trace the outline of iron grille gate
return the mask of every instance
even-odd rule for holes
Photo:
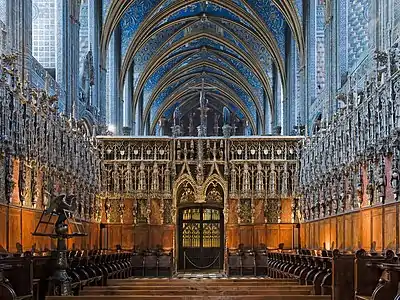
[[[179,269],[186,270],[223,269],[223,256],[224,245],[223,228],[223,216],[222,209],[203,207],[193,207],[180,209],[179,218]]]

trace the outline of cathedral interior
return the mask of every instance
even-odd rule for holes
[[[108,280],[159,275],[168,270],[166,277],[200,274],[228,276],[262,275],[268,279],[294,280],[299,283],[293,290],[308,295],[301,285],[312,286],[309,299],[400,299],[400,166],[400,0],[22,0],[0,0],[0,191],[0,299],[11,299],[59,299],[86,289],[95,295],[123,295],[106,289]],[[30,284],[27,288],[17,282],[23,272]],[[299,299],[290,294],[280,299]]]

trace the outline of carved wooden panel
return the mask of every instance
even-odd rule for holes
[[[175,226],[173,225],[165,225],[163,226],[162,239],[162,244],[165,249],[172,249],[174,248],[173,241],[174,243],[175,230]]]
[[[5,249],[6,249],[7,243],[7,239],[6,241],[7,235],[6,237],[7,225],[6,215],[7,213],[7,206],[3,205],[0,205],[0,249],[1,247]]]
[[[360,214],[361,213],[357,212],[353,214],[352,215],[352,248],[354,249],[358,249],[360,244],[361,244],[361,229]]]
[[[272,248],[277,248],[280,242],[279,239],[279,225],[277,224],[267,224],[267,247]]]
[[[267,239],[266,225],[255,225],[254,228],[254,247],[258,247],[261,243],[262,244],[266,245]]]
[[[330,219],[330,238],[329,242],[330,242],[328,249],[334,249],[338,247],[337,236],[337,218],[334,217]]]
[[[314,224],[314,237],[315,239],[314,248],[318,248],[317,249],[322,247],[320,231],[321,231],[321,223],[319,222],[315,223]]]
[[[344,216],[338,216],[337,219],[337,248],[340,249],[344,249],[345,245],[345,241],[344,230],[345,230],[344,225]]]
[[[384,208],[384,243],[383,245],[385,249],[391,249],[396,250],[397,241],[396,232],[395,228],[397,228],[396,211],[396,205],[392,205]]]
[[[344,240],[345,249],[354,250],[352,246],[353,245],[352,240],[353,229],[352,226],[352,215],[349,214],[344,216],[344,227],[345,233],[344,231],[344,236],[345,242]]]
[[[376,242],[376,251],[382,251],[383,247],[383,243],[382,245],[383,240],[382,221],[382,209],[380,208],[375,208],[373,209],[372,210],[372,242]]]
[[[91,248],[97,248],[97,250],[100,246],[99,242],[100,232],[100,225],[96,223],[90,223],[89,226],[89,235]]]
[[[144,249],[148,248],[149,242],[149,229],[147,224],[139,224],[141,225],[137,225],[134,229],[134,243],[135,247],[141,247],[139,248]]]
[[[290,199],[282,199],[281,202],[282,209],[281,218],[281,222],[284,223],[288,223],[292,222],[292,200]]]
[[[21,209],[12,207],[10,207],[9,210],[9,251],[12,252],[16,252],[16,243],[21,243]]]
[[[279,227],[279,243],[284,243],[284,247],[285,249],[289,249],[293,248],[293,227],[295,227],[291,224],[280,224]]]
[[[254,234],[253,233],[253,229],[254,229],[252,225],[241,225],[240,228],[240,243],[248,247],[253,247],[254,243],[253,242],[253,238]]]
[[[36,215],[38,212],[31,210],[23,210],[22,213],[22,243],[24,251],[29,250],[30,250],[32,246],[35,242],[35,237],[31,236],[34,231],[36,227]]]
[[[324,220],[323,231],[323,241],[321,242],[325,243],[325,246],[328,250],[331,244],[331,224],[330,219],[326,219]]]
[[[150,203],[151,203],[151,212],[150,221],[152,225],[161,225],[162,223],[162,218],[160,210],[160,204],[161,200],[156,199],[152,199]]]
[[[254,220],[254,224],[264,224],[265,220],[264,215],[264,201],[262,200],[255,200],[255,207]]]
[[[163,241],[163,226],[161,225],[153,225],[149,226],[149,247],[152,248],[156,247],[158,245],[162,245]]]
[[[364,249],[370,249],[371,243],[371,216],[371,210],[364,210],[360,212],[361,224],[361,235],[360,233],[361,244]]]
[[[125,224],[121,225],[121,245],[124,250],[132,250],[134,247],[134,227],[131,225],[123,225]]]
[[[226,228],[226,232],[227,246],[229,248],[237,248],[240,242],[239,241],[239,226],[235,224],[227,224],[225,228]]]
[[[124,215],[124,219],[123,219],[125,224],[132,224],[133,222],[133,199],[124,199],[125,210]]]
[[[309,224],[307,223],[302,223],[300,227],[300,241],[301,247],[305,247],[305,249],[308,245],[308,243],[307,239],[309,236],[308,232]]]
[[[14,184],[13,187],[11,197],[11,203],[17,205],[21,204],[20,203],[19,196],[18,184],[19,172],[19,160],[17,159],[13,159],[13,175],[12,179]]]
[[[116,245],[121,245],[122,243],[122,225],[118,224],[114,224],[107,227],[108,231],[108,243],[109,249],[116,249]]]

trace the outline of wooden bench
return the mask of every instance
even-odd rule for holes
[[[25,257],[8,257],[0,259],[0,299],[5,300],[14,300],[33,299],[33,268],[32,259]]]
[[[399,286],[400,280],[400,265],[398,261],[395,263],[383,263],[377,266],[382,272],[379,280],[377,285],[372,294],[371,299],[373,300],[396,299],[400,299],[400,290]]]
[[[380,281],[383,270],[379,266],[383,263],[390,263],[394,262],[395,255],[393,251],[391,250],[386,251],[384,254],[372,253],[368,253],[363,249],[361,249],[356,252],[354,265],[355,265],[354,279],[355,299],[360,300],[364,300],[371,299],[375,289]]]
[[[323,250],[322,255],[324,256],[319,256],[311,255],[311,250],[303,249],[296,252],[271,252],[267,254],[268,260],[267,275],[273,278],[293,278],[303,285],[308,285],[313,287],[313,294],[318,295],[331,295],[332,291],[331,287],[332,281],[332,257],[327,256],[333,254]]]

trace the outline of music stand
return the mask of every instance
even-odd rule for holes
[[[76,220],[75,214],[72,210],[72,202],[77,197],[74,195],[67,196],[63,194],[58,196],[52,197],[49,207],[43,211],[35,230],[32,234],[34,236],[46,236],[57,240],[57,253],[56,270],[50,280],[49,294],[55,296],[67,296],[72,295],[71,286],[71,280],[66,271],[68,264],[66,252],[67,251],[66,240],[70,238],[77,237],[88,236],[84,229],[82,222]]]

